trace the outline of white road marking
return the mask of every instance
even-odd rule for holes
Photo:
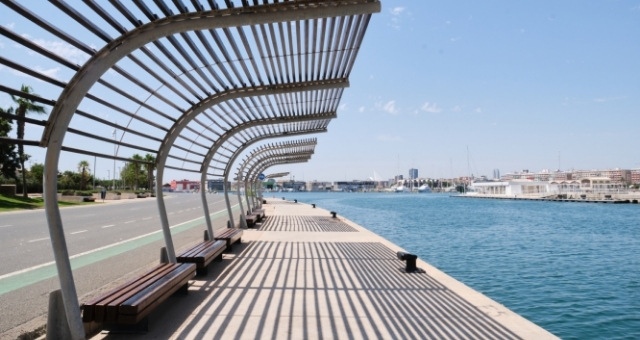
[[[114,225],[107,225],[105,226],[100,227],[102,228],[108,228],[116,226]]]
[[[147,237],[154,234],[160,234],[163,230],[158,230],[156,231],[141,235],[136,237],[121,241],[101,247],[85,252],[70,256],[69,258],[70,260],[74,259],[79,258],[86,255],[99,252],[119,245],[139,239]],[[51,261],[10,273],[0,275],[0,280],[15,276],[42,268],[51,265],[55,265],[55,261]],[[186,221],[170,227],[171,229],[179,227],[182,225],[203,219],[204,218],[201,217]],[[35,239],[27,242],[34,242],[46,240],[49,240],[49,238],[43,238],[41,239]],[[212,215],[225,213],[227,210],[220,210],[211,214]]]
[[[48,240],[51,238],[47,237],[45,238],[35,239],[27,241],[30,243],[38,242],[41,241]]]
[[[124,222],[124,224],[128,224],[136,222],[136,220],[132,220]]]
[[[82,233],[87,232],[89,231],[87,230],[79,230],[81,231],[72,232],[69,234],[73,235]]]

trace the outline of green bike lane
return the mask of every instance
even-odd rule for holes
[[[85,267],[138,248],[164,239],[160,228],[159,230],[82,253],[74,255],[70,257],[71,266],[73,270]],[[54,261],[10,273],[0,276],[0,296],[16,290],[39,282],[57,276],[57,269]],[[204,216],[198,218],[183,222],[170,227],[173,236],[180,233],[194,228],[203,226],[205,221]],[[226,216],[227,210],[221,210],[209,215],[213,219]],[[239,204],[231,208],[234,213],[239,211]]]

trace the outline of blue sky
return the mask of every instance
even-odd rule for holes
[[[399,174],[407,175],[409,168],[417,168],[421,177],[456,177],[470,174],[491,176],[493,169],[499,169],[502,174],[522,170],[640,168],[640,10],[640,1],[440,1],[388,1],[382,1],[382,12],[373,17],[350,79],[351,87],[345,91],[337,119],[330,124],[328,133],[317,135],[316,153],[309,163],[271,168],[268,172],[291,172],[291,178],[307,180],[349,180],[373,177],[387,179]],[[12,77],[2,83],[11,86],[27,82],[40,94],[50,99],[56,95],[39,92],[37,81],[13,74],[0,66],[0,77]],[[0,12],[0,24],[27,34],[30,26]],[[78,162],[76,157],[61,158],[60,170],[75,170]],[[0,37],[0,53],[10,54],[16,47],[4,37]],[[32,148],[27,150],[38,163],[45,159],[42,150]],[[96,176],[106,178],[111,166],[98,164]],[[166,173],[165,178],[197,178],[192,174]],[[0,107],[13,105],[8,95],[1,95]],[[58,49],[72,58],[75,51],[60,45]],[[47,43],[55,47],[55,39],[48,37]],[[44,71],[57,72],[35,64]]]

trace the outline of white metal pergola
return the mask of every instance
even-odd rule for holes
[[[59,278],[67,322],[73,338],[84,338],[79,305],[56,194],[59,162],[62,154],[71,153],[127,162],[132,154],[145,153],[153,157],[143,162],[157,168],[156,185],[158,208],[169,260],[175,262],[175,254],[161,190],[165,168],[199,174],[203,184],[208,176],[227,177],[232,164],[245,146],[265,139],[326,131],[329,122],[334,118],[372,14],[380,11],[379,0],[226,1],[221,5],[214,1],[190,0],[122,1],[69,3],[62,1],[39,3],[0,0],[0,10],[29,22],[33,30],[71,46],[81,57],[81,61],[72,60],[18,32],[0,25],[0,34],[22,47],[45,65],[62,69],[58,77],[53,77],[23,62],[21,57],[0,56],[0,65],[39,80],[38,91],[47,97],[25,93],[16,85],[0,79],[0,92],[24,98],[47,108],[51,113],[46,121],[8,115],[4,118],[23,121],[31,129],[39,129],[43,134],[39,140],[0,139],[0,143],[15,143],[46,148],[44,198],[49,231]],[[274,164],[303,161],[304,156],[288,158],[272,157],[251,169],[260,171]],[[203,193],[203,213],[212,232],[206,200]],[[249,170],[246,174],[250,180],[257,172]]]

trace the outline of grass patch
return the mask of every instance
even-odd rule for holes
[[[22,210],[26,210],[39,209],[44,207],[44,202],[42,198],[25,198],[17,196],[8,196],[0,195],[0,211]]]
[[[35,198],[25,198],[18,196],[8,196],[0,195],[0,212],[22,210],[29,210],[40,209],[44,208],[44,201],[41,197]],[[59,201],[58,203],[59,207],[72,206],[82,205],[87,204],[93,204],[90,202],[83,203],[65,202]]]

